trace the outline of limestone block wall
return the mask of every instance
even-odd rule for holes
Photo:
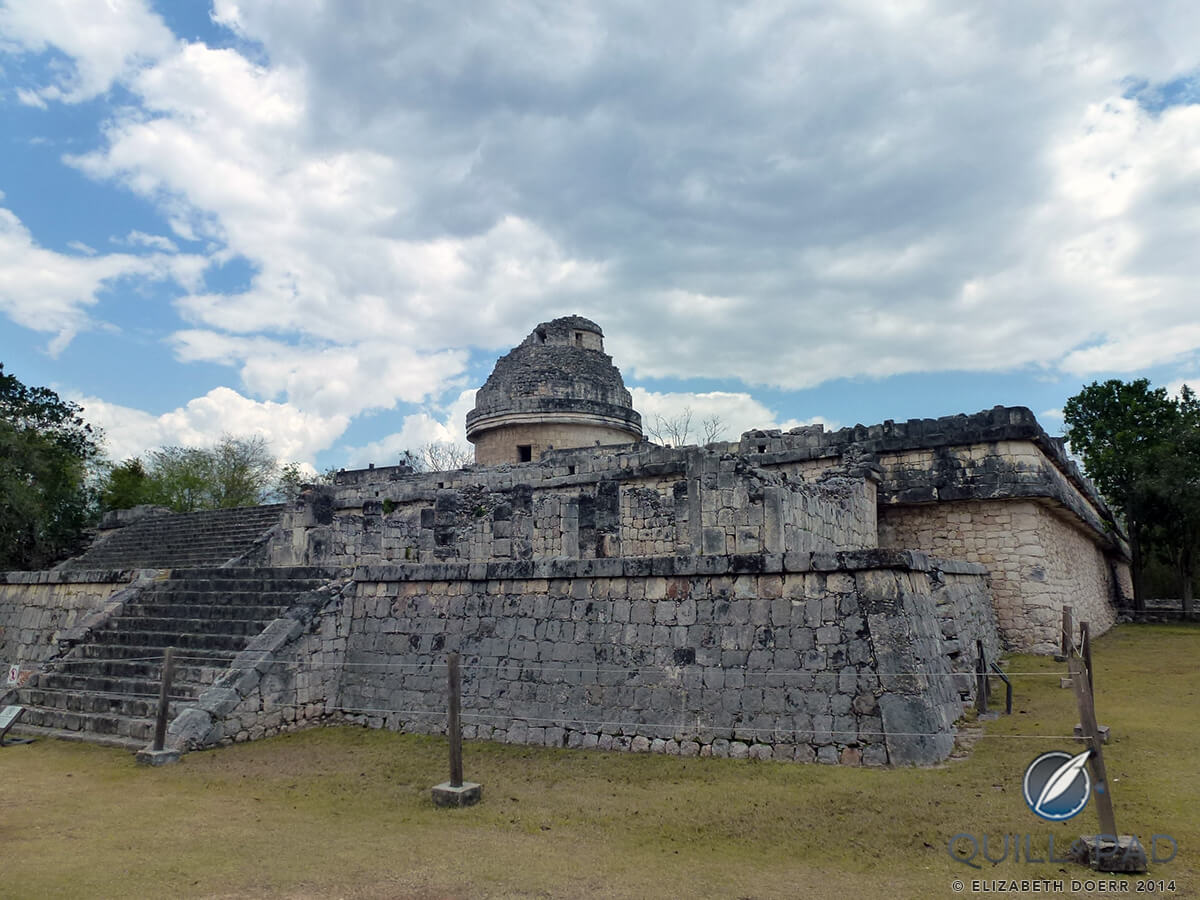
[[[1125,562],[1109,556],[1067,515],[1035,500],[973,500],[948,503],[881,507],[879,513],[880,546],[894,548],[918,546],[937,554],[980,563],[990,572],[998,629],[1009,648],[1031,652],[1052,653],[1058,645],[1063,604],[1071,604],[1077,621],[1089,620],[1093,634],[1101,634],[1115,622],[1112,569],[1128,571]]]
[[[531,447],[529,460],[538,461],[544,451],[555,449],[631,444],[641,437],[630,430],[591,424],[554,421],[553,417],[546,417],[545,421],[506,425],[482,433],[475,439],[475,461],[481,465],[495,465],[520,462],[517,446],[526,445]]]
[[[783,475],[752,467],[735,457],[726,457],[714,465],[706,459],[699,475],[688,474],[689,518],[699,512],[701,539],[695,549],[705,554],[728,554],[831,551],[877,547],[875,484],[866,478],[829,478],[817,484],[787,479]]]
[[[0,661],[10,665],[19,664],[27,668],[34,667],[56,653],[59,639],[93,613],[101,609],[114,594],[129,585],[136,578],[137,572],[42,572],[0,572]]]
[[[735,456],[698,448],[669,451],[659,448],[655,451],[585,457],[563,454],[545,464],[422,475],[391,471],[373,483],[359,477],[303,495],[284,516],[285,539],[272,546],[272,564],[336,564],[547,559],[562,556],[587,559],[670,554],[737,554],[830,551],[876,546],[875,482],[864,477],[828,477],[814,484],[755,467]]]
[[[579,560],[361,567],[357,571],[338,706],[347,717],[378,727],[435,732],[444,728],[444,654],[455,650],[463,656],[464,716],[468,736],[516,743],[865,764],[931,762],[946,757],[953,742],[953,721],[961,714],[959,646],[980,638],[997,648],[985,575],[979,566],[933,562],[920,554],[875,552],[857,553]]]
[[[629,556],[643,556],[664,555],[687,549],[687,527],[686,482],[678,481],[664,485],[636,483],[624,486],[620,494],[620,536],[622,553]]]

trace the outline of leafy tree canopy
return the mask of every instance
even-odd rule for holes
[[[1137,498],[1137,488],[1149,454],[1166,440],[1177,414],[1176,406],[1164,388],[1151,388],[1147,378],[1127,383],[1114,379],[1089,385],[1064,404],[1064,417],[1067,427],[1067,437],[1073,451],[1082,456],[1086,473],[1109,500],[1126,513]]]
[[[1116,379],[1088,385],[1064,405],[1064,417],[1072,450],[1082,456],[1085,471],[1104,495],[1123,512],[1133,551],[1133,569],[1136,606],[1142,607],[1142,572],[1150,554],[1167,560],[1176,568],[1186,616],[1191,616],[1194,561],[1200,553],[1200,402],[1185,384],[1178,398],[1170,397],[1164,388],[1152,388],[1146,378],[1126,383]]]
[[[49,388],[27,386],[0,367],[0,557],[0,568],[41,568],[79,550],[86,529],[97,513],[93,494],[88,485],[88,474],[99,461],[101,434],[83,419],[81,406],[62,399]]]
[[[240,437],[224,435],[213,447],[165,447],[149,452],[144,462],[140,457],[126,460],[110,470],[101,488],[102,503],[106,509],[126,508],[142,504],[162,505],[178,512],[258,505],[273,499],[294,496],[306,479],[298,463],[280,466],[262,436]]]

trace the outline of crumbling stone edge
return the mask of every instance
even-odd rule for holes
[[[226,671],[191,704],[179,712],[168,726],[165,747],[183,752],[214,746],[222,738],[221,721],[244,702],[260,684],[265,673],[278,663],[280,653],[318,622],[320,613],[330,606],[341,602],[343,593],[352,588],[353,582],[348,579],[337,579],[299,597],[284,615],[272,621],[237,654]]]
[[[267,565],[273,540],[283,537],[284,533],[281,523],[276,522],[255,539],[245,551],[221,564],[218,568],[225,569],[251,565]]]

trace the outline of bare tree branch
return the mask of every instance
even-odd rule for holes
[[[471,446],[450,442],[430,442],[416,450],[405,450],[401,455],[401,462],[409,465],[417,472],[440,472],[463,468],[474,463],[474,450]]]
[[[677,415],[669,417],[657,413],[651,422],[647,423],[646,432],[655,442],[669,446],[686,446],[692,438],[694,412],[690,406],[685,406]],[[719,416],[715,414],[704,419],[697,430],[696,439],[705,445],[721,439],[727,427]]]

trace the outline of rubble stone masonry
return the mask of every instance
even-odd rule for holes
[[[971,689],[976,639],[994,656],[1000,649],[982,566],[932,560],[920,554],[868,551],[854,553],[436,564],[358,567],[351,588],[317,614],[301,637],[247,663],[245,676],[255,682],[249,699],[213,694],[203,701],[219,722],[203,721],[204,741],[246,740],[332,716],[373,726],[436,733],[444,727],[445,654],[462,654],[465,736],[513,743],[873,765],[933,762],[946,757],[953,743],[953,726]],[[188,731],[186,719],[171,727],[181,741]]]
[[[60,640],[134,580],[136,572],[98,572],[76,571],[65,573],[45,572],[0,572],[0,662],[30,668],[55,654]]]

